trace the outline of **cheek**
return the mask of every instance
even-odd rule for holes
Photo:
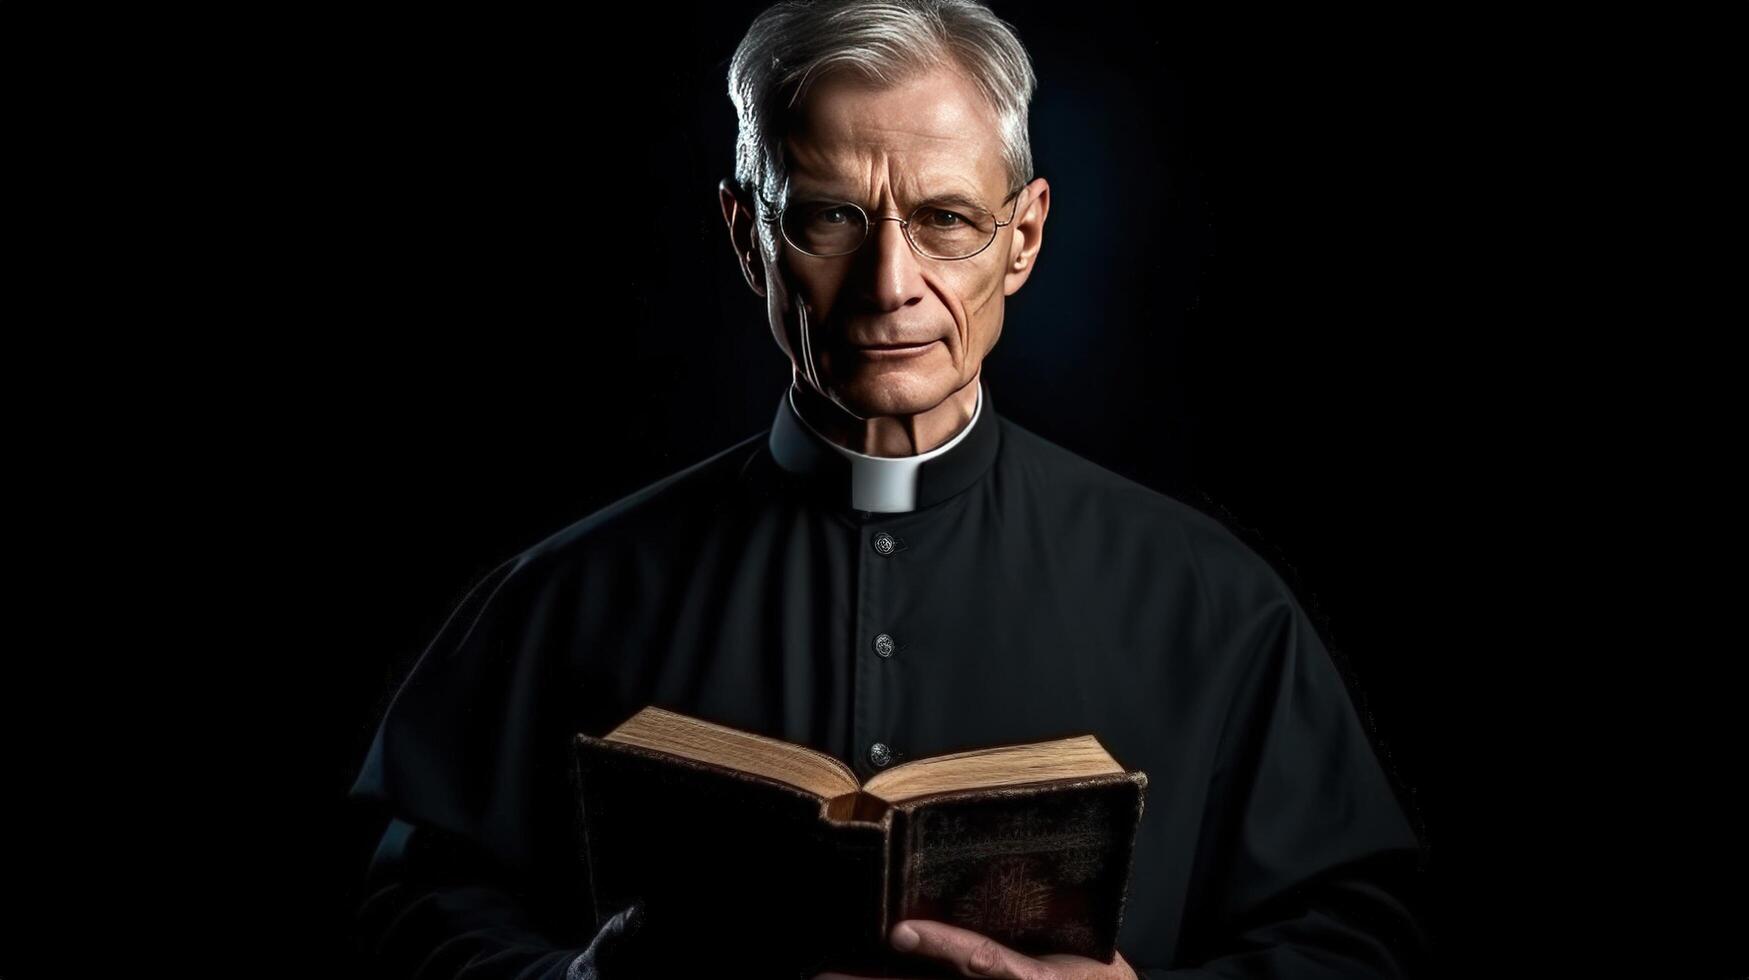
[[[768,265],[767,288],[766,297],[768,320],[772,334],[785,353],[793,357],[797,347],[795,342],[793,320],[789,313],[791,299],[787,288],[779,278],[770,274],[771,269]]]
[[[785,267],[781,259],[766,262],[767,286],[767,306],[774,332],[793,337],[797,320],[796,305],[806,294],[793,271]]]
[[[829,269],[810,269],[803,272],[793,269],[786,272],[783,284],[779,290],[782,294],[781,309],[792,335],[798,331],[801,317],[800,307],[805,304],[808,321],[815,332],[822,331],[831,314],[842,280]]]
[[[964,297],[961,308],[965,321],[962,327],[968,354],[975,354],[980,357],[992,347],[1001,330],[1004,311],[1002,284],[1003,279],[999,269],[993,275],[987,271],[965,287],[968,291],[958,294]]]
[[[810,347],[816,360],[823,358],[830,334],[825,324],[842,277],[835,277],[831,268],[802,268],[768,263],[767,313],[772,331],[779,344],[792,361],[800,365]],[[809,338],[802,338],[803,308],[806,308]]]

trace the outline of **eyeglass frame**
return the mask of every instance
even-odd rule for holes
[[[1015,206],[1008,221],[997,221],[990,240],[977,250],[962,256],[950,257],[933,256],[923,252],[910,237],[909,226],[911,219],[931,202],[922,202],[904,218],[887,215],[870,216],[867,211],[853,201],[836,202],[834,206],[847,205],[857,210],[864,218],[864,237],[855,248],[845,252],[823,255],[807,251],[790,240],[783,224],[783,215],[787,207],[779,208],[761,193],[756,193],[760,203],[768,212],[775,211],[775,217],[769,214],[759,217],[762,222],[776,225],[780,236],[786,244],[802,254],[814,258],[840,258],[857,253],[869,241],[873,221],[895,221],[900,223],[902,236],[911,250],[920,257],[936,261],[960,261],[975,257],[988,249],[999,236],[1000,229],[1015,222],[1018,209],[1018,197],[1026,188],[1022,186],[1003,199],[1003,203],[1015,199]]]

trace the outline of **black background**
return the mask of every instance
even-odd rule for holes
[[[1226,12],[1137,3],[994,3],[1032,52],[1041,82],[1031,114],[1036,173],[1051,181],[1052,206],[1036,273],[1015,297],[984,375],[1003,414],[1060,445],[1217,515],[1285,573],[1341,663],[1428,850],[1429,923],[1453,976],[1631,967],[1666,976],[1743,976],[1743,901],[1736,699],[1695,627],[1700,607],[1729,607],[1729,581],[1645,548],[1708,521],[1700,501],[1654,502],[1641,479],[1673,468],[1675,433],[1643,441],[1658,371],[1625,282],[1651,263],[1583,273],[1596,204],[1623,186],[1593,168],[1648,136],[1633,99],[1650,69],[1630,57],[1590,60],[1584,28],[1426,12]],[[599,14],[473,10],[288,11],[220,24],[211,42],[179,37],[140,74],[166,93],[133,101],[155,136],[125,158],[166,178],[153,200],[190,239],[162,238],[147,306],[213,332],[152,386],[190,452],[159,457],[180,514],[159,554],[196,552],[201,620],[224,625],[215,648],[182,665],[202,720],[174,711],[195,790],[148,776],[206,850],[189,860],[217,873],[170,916],[154,941],[204,967],[248,956],[257,972],[349,976],[346,918],[382,816],[342,803],[391,693],[467,587],[501,559],[638,488],[766,427],[790,370],[733,262],[715,197],[736,137],[726,64],[759,3]],[[1642,205],[1669,185],[1639,179]],[[1597,353],[1627,358],[1600,376]]]

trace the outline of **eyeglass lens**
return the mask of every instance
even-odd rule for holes
[[[938,258],[958,258],[971,255],[988,246],[993,240],[998,226],[996,216],[978,205],[925,203],[914,210],[908,220],[906,231],[915,247],[925,255]],[[855,204],[827,202],[795,202],[783,212],[784,231],[793,245],[812,254],[826,256],[846,254],[859,248],[868,233],[867,215]]]

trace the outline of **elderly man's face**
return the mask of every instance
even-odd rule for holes
[[[867,241],[854,253],[825,259],[799,252],[772,227],[775,253],[760,245],[748,201],[723,191],[723,209],[750,285],[766,299],[773,334],[796,368],[797,377],[859,418],[924,413],[972,382],[1003,329],[1004,298],[1018,290],[1031,273],[1048,204],[1048,184],[1039,178],[1010,200],[995,115],[964,76],[942,70],[892,88],[880,89],[845,75],[823,79],[811,91],[786,141],[790,199],[847,201],[860,205],[871,218]],[[1014,219],[981,254],[958,260],[927,259],[910,248],[897,221],[875,220],[882,216],[907,217],[918,204],[947,193],[971,197],[1001,220]],[[913,349],[882,352],[872,346],[918,344]],[[765,195],[776,200],[782,188],[768,188]]]

